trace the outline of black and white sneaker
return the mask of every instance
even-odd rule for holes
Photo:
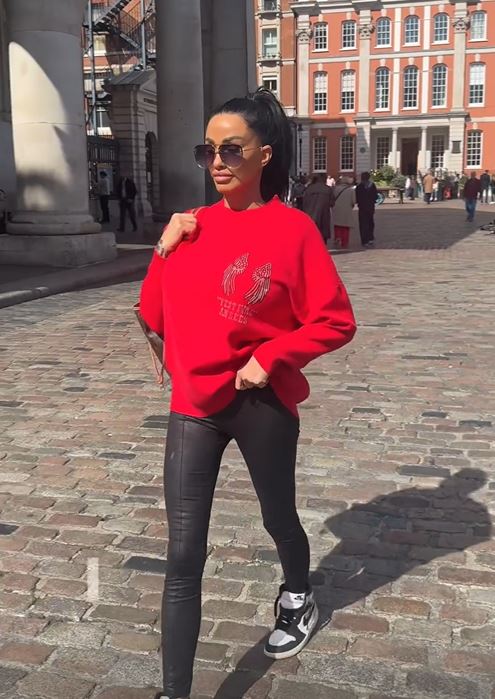
[[[291,609],[283,605],[289,594],[286,590],[284,585],[281,585],[278,597],[275,602],[275,613],[276,621],[274,629],[265,645],[264,654],[269,657],[276,659],[289,658],[299,653],[308,642],[316,626],[318,619],[318,609],[311,589],[300,595],[301,606]]]

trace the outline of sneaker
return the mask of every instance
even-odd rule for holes
[[[318,610],[311,588],[300,597],[304,600],[301,606],[296,609],[288,609],[281,605],[285,586],[281,585],[278,597],[275,602],[274,609],[276,620],[275,627],[265,645],[264,654],[269,657],[276,659],[281,659],[291,657],[299,653],[308,642],[318,620]]]

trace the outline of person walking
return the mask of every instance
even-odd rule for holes
[[[316,224],[325,242],[331,237],[331,208],[334,202],[333,190],[325,183],[326,179],[325,175],[316,174],[312,177],[310,185],[306,189],[303,196],[303,211],[311,217]]]
[[[471,172],[470,177],[465,184],[463,194],[467,215],[466,222],[473,222],[478,197],[481,191],[481,185],[480,181],[476,176],[476,172]]]
[[[378,193],[376,186],[371,180],[369,171],[361,173],[361,181],[356,188],[356,200],[358,207],[359,226],[361,242],[363,247],[372,247],[374,244],[374,220],[375,206]]]
[[[120,179],[117,189],[119,201],[120,215],[120,224],[118,230],[120,232],[124,232],[126,224],[126,214],[128,214],[132,225],[133,232],[137,232],[137,226],[135,206],[135,201],[137,194],[137,188],[133,180],[129,176],[125,176]]]
[[[102,214],[100,221],[102,223],[110,223],[109,205],[109,201],[111,192],[110,183],[107,173],[104,171],[100,171],[99,188],[98,187],[99,194],[100,206]]]
[[[489,204],[491,201],[491,179],[489,171],[485,169],[485,172],[481,175],[480,180],[481,198],[481,203],[485,203]]]
[[[305,183],[301,174],[296,180],[292,190],[293,196],[294,206],[300,210],[303,210],[303,201],[304,193],[306,188]]]
[[[434,185],[435,179],[431,171],[427,171],[429,172],[424,176],[422,181],[424,196],[424,200],[427,204],[431,204],[432,194],[434,189]]]
[[[341,177],[339,182],[334,189],[334,205],[332,209],[332,214],[334,229],[334,234],[335,244],[344,249],[349,247],[350,229],[353,223],[353,209],[356,203],[355,192],[353,185],[352,187],[353,179],[346,177]]]
[[[157,246],[141,290],[140,309],[145,324],[165,339],[165,363],[172,378],[171,412],[168,427],[164,471],[165,497],[169,536],[162,613],[162,641],[164,688],[155,698],[182,699],[190,696],[195,653],[201,620],[201,583],[206,556],[210,511],[222,455],[231,440],[238,442],[260,503],[263,524],[275,542],[284,575],[275,603],[276,622],[263,650],[268,657],[278,659],[295,655],[306,645],[317,622],[318,612],[309,580],[309,544],[295,505],[295,466],[299,427],[297,404],[308,397],[309,385],[300,371],[308,362],[351,341],[356,327],[348,296],[314,222],[304,213],[282,203],[287,187],[291,155],[292,130],[282,107],[271,91],[261,88],[252,95],[228,101],[209,118],[204,142],[194,148],[196,163],[209,172],[222,200],[195,213],[174,213]]]

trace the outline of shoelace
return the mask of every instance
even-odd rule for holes
[[[294,618],[296,610],[287,609],[281,606],[280,609],[279,615],[277,619],[276,626],[275,628],[285,630],[290,626]]]

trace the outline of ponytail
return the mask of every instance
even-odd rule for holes
[[[292,157],[292,134],[289,121],[281,104],[272,92],[264,88],[258,88],[254,93],[242,98],[233,98],[212,113],[211,117],[224,113],[240,115],[258,136],[262,145],[270,145],[272,149],[272,156],[269,162],[263,169],[261,181],[261,193],[263,200],[267,202],[277,195],[283,200],[287,193],[289,181],[289,174]]]

